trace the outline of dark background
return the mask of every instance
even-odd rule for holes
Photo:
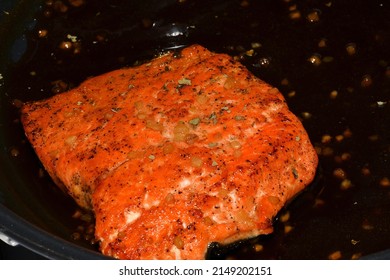
[[[209,258],[270,259],[326,259],[336,252],[340,252],[340,258],[349,259],[364,256],[390,248],[390,189],[385,180],[390,178],[390,9],[388,1],[371,0],[315,1],[306,0],[220,1],[191,0],[183,1],[122,1],[118,0],[88,1],[77,7],[73,1],[6,1],[0,3],[1,20],[0,29],[0,72],[4,78],[0,80],[0,162],[0,201],[6,208],[47,233],[44,238],[59,237],[84,249],[96,251],[96,246],[91,246],[87,240],[73,240],[72,235],[81,223],[71,218],[77,206],[60,192],[46,174],[25,138],[19,120],[18,103],[44,98],[75,86],[88,77],[121,67],[127,67],[151,58],[166,50],[195,43],[201,44],[213,51],[224,52],[236,57],[257,76],[281,90],[293,112],[300,117],[321,159],[316,181],[291,204],[281,211],[281,217],[289,212],[290,218],[284,223],[278,216],[275,221],[275,232],[269,236],[263,236],[228,247],[213,246]],[[21,248],[9,248],[1,244],[2,256],[22,250]],[[347,46],[354,46],[356,54],[348,54]],[[343,171],[343,178],[334,175],[336,170]],[[24,236],[23,242],[30,244],[30,236]],[[286,235],[284,230],[289,227],[293,229]],[[69,48],[64,48],[64,43],[70,43]],[[260,244],[264,250],[256,251]],[[338,96],[330,97],[335,90]],[[0,225],[9,230],[10,225]]]

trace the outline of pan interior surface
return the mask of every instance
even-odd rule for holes
[[[299,116],[319,154],[320,164],[317,177],[311,186],[286,207],[275,220],[275,229],[273,234],[239,242],[226,247],[211,244],[208,259],[342,259],[369,258],[370,255],[390,248],[390,130],[390,4],[378,0],[312,1],[220,1],[127,1],[107,0],[101,1],[81,0],[37,1],[3,1],[0,31],[2,42],[0,46],[0,104],[0,196],[2,225],[0,229],[27,246],[51,258],[94,258],[99,253],[90,228],[93,223],[92,214],[81,211],[74,202],[57,188],[46,173],[26,139],[20,123],[18,109],[23,102],[45,98],[74,87],[87,78],[115,69],[139,64],[164,52],[192,44],[200,44],[213,51],[227,53],[239,60],[258,77],[280,89],[292,111]],[[40,241],[50,247],[54,241],[77,247],[63,254],[50,255],[48,251],[32,244]],[[41,233],[33,242],[18,232],[29,225]],[[10,217],[23,219],[17,231]],[[388,252],[377,256],[390,258]],[[84,256],[77,255],[77,250],[84,251]]]

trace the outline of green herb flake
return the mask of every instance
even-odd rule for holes
[[[218,121],[217,116],[215,112],[214,112],[210,115],[209,120],[211,120],[215,126],[216,123],[217,124]]]
[[[217,146],[219,144],[215,142],[212,142],[208,144],[208,147],[213,148]]]
[[[119,112],[121,109],[122,108],[111,108],[111,111],[115,113]]]
[[[183,78],[179,80],[178,79],[178,84],[181,85],[191,85],[191,80],[187,78]]]
[[[292,171],[293,175],[295,179],[298,179],[299,175],[298,176],[298,172],[293,166]]]
[[[152,155],[150,155],[147,157],[151,160],[154,160],[155,158],[155,156],[151,154]]]
[[[237,121],[242,121],[247,119],[243,116],[237,115],[233,118]]]
[[[200,118],[193,118],[195,119],[191,119],[189,122],[191,125],[196,126],[200,123]]]
[[[231,113],[231,111],[229,107],[225,106],[221,108],[221,113],[224,111],[228,112],[226,113]]]

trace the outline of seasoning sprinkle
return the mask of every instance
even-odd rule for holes
[[[200,118],[193,118],[195,119],[191,119],[189,122],[191,125],[196,126],[200,123]]]
[[[237,121],[241,121],[246,120],[245,116],[242,116],[238,115],[233,118]]]
[[[298,179],[299,175],[298,176],[298,172],[293,166],[292,171],[293,175],[295,179]]]
[[[209,117],[210,121],[211,119],[214,125],[217,124],[217,120],[218,122],[217,117],[217,116],[215,112],[213,112]]]
[[[179,80],[178,79],[178,84],[181,85],[191,85],[191,80],[187,78],[183,78]]]
[[[111,108],[111,111],[115,113],[119,112],[121,109],[122,108]]]
[[[68,34],[67,36],[67,40],[68,39],[72,42],[74,43],[77,42],[77,36],[72,35]]]

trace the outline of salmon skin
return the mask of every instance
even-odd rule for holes
[[[22,109],[22,121],[26,135],[54,182],[69,193],[81,207],[93,210],[96,220],[95,234],[103,254],[120,259],[204,259],[210,242],[225,244],[271,232],[273,218],[288,201],[307,186],[314,178],[318,160],[316,153],[304,128],[296,116],[290,112],[284,98],[278,90],[251,74],[244,66],[227,55],[214,53],[197,44],[173,53],[168,53],[140,66],[113,71],[87,80],[76,88],[45,100],[25,103]]]

